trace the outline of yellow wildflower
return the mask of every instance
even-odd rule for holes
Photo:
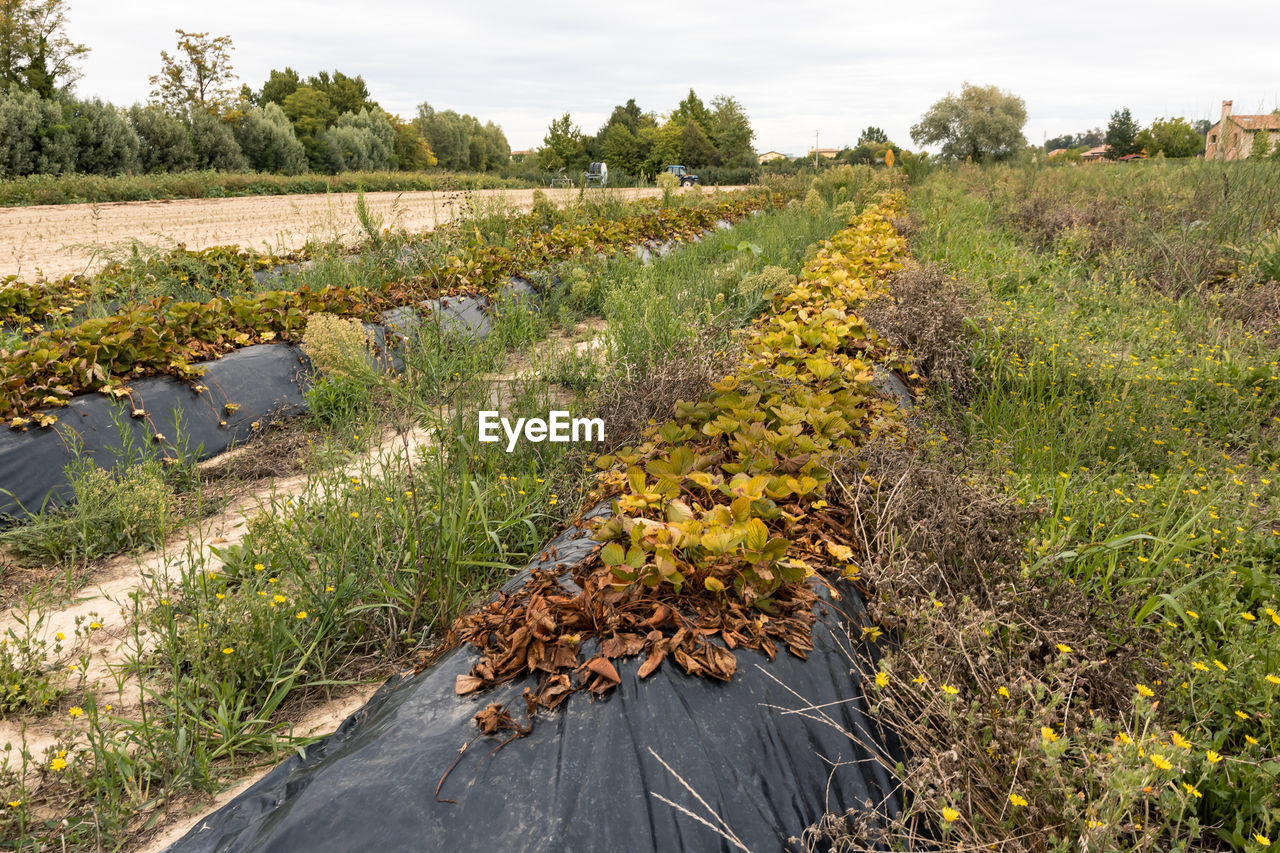
[[[1012,805],[1024,807],[1028,805],[1028,801],[1018,794],[1014,793],[1009,795],[1009,800]]]
[[[1137,692],[1141,695],[1149,698],[1154,696],[1154,692],[1144,684],[1140,683],[1136,685]]]
[[[1208,750],[1206,753],[1206,759],[1211,764],[1220,762],[1222,760],[1222,756],[1217,752],[1213,750]]]
[[[945,807],[942,811],[942,815],[945,821],[949,823],[958,820],[961,815],[958,811],[950,807]]]
[[[1043,740],[1050,743],[1057,741],[1060,737],[1051,727],[1041,727],[1041,732]]]
[[[1168,770],[1172,769],[1171,763],[1160,754],[1150,754],[1149,759],[1153,765],[1162,770]]]
[[[1170,733],[1170,740],[1177,746],[1184,749],[1191,749],[1192,744],[1179,733],[1175,731]]]
[[[876,673],[875,682],[878,687],[887,687],[889,683],[889,679],[886,673],[881,671]]]
[[[84,713],[83,709],[78,706],[72,706],[68,711],[69,715],[73,718],[77,718],[83,715]]]

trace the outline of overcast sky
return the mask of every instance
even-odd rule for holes
[[[1235,113],[1269,111],[1280,104],[1280,0],[1238,0],[1231,4],[1134,0],[1107,3],[969,2],[757,2],[545,2],[396,0],[126,0],[69,0],[70,36],[91,48],[77,92],[123,105],[146,100],[161,49],[174,50],[176,28],[233,37],[233,64],[240,80],[258,89],[272,68],[292,67],[304,76],[326,68],[364,77],[375,100],[391,112],[411,117],[419,103],[470,113],[503,126],[513,150],[539,146],[550,119],[567,111],[585,132],[594,134],[615,105],[633,96],[646,111],[669,112],[692,86],[704,101],[728,93],[742,101],[754,125],[757,151],[806,152],[818,136],[821,148],[854,145],[863,126],[878,125],[896,142],[910,146],[909,128],[931,104],[966,81],[1010,90],[1027,101],[1029,141],[1106,124],[1112,111],[1127,105],[1143,124],[1161,115],[1217,119],[1222,99],[1234,99]]]

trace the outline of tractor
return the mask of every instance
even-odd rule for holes
[[[681,187],[690,186],[700,183],[698,175],[689,173],[683,165],[669,165],[665,171],[675,176]]]

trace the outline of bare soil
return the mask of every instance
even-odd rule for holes
[[[110,254],[129,249],[135,242],[167,249],[181,243],[191,250],[229,244],[283,254],[303,248],[311,240],[357,243],[362,232],[356,213],[356,193],[323,194],[58,205],[0,208],[0,277],[15,273],[28,280],[59,277],[69,273],[89,273],[104,265]],[[479,190],[467,192],[383,192],[365,194],[366,205],[374,216],[381,217],[383,227],[398,227],[413,232],[427,231],[458,215],[466,205],[482,209],[503,204],[510,208],[530,209],[535,191],[531,190]],[[626,199],[657,196],[662,190],[647,188],[595,190]],[[562,206],[579,194],[577,188],[542,189],[554,203]]]

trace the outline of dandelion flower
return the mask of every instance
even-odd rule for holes
[[[1140,683],[1136,685],[1137,692],[1141,695],[1149,698],[1154,696],[1154,692],[1144,684]]]
[[[961,815],[960,812],[950,807],[945,807],[942,811],[942,815],[945,821],[949,823],[953,822],[959,819]]]
[[[1246,741],[1252,745],[1258,745],[1259,741],[1255,738],[1249,735],[1245,735]]]
[[[1049,743],[1057,741],[1060,737],[1051,727],[1041,727],[1041,733],[1043,740]]]
[[[1226,672],[1229,669],[1228,666],[1223,663],[1218,659],[1214,659],[1213,662],[1216,667],[1222,671]]]
[[[1121,732],[1116,736],[1116,740],[1120,742],[1125,745],[1130,745],[1133,743],[1132,739],[1126,732]]]
[[[939,687],[943,692],[949,695],[955,695],[959,693],[959,689],[950,685],[944,684]]]
[[[101,624],[96,621],[92,621],[89,625],[90,630],[97,630],[101,628]]]
[[[1255,621],[1256,617],[1253,613],[1249,612],[1245,612],[1241,614],[1241,618],[1245,619],[1247,621]]]
[[[273,602],[280,604],[287,602],[287,597],[278,594],[273,596]]]
[[[1009,795],[1009,800],[1011,804],[1015,806],[1024,807],[1028,805],[1028,801],[1019,794],[1014,793]]]
[[[84,714],[84,712],[82,708],[78,706],[72,706],[68,711],[69,715],[73,718],[78,718]]]
[[[1007,699],[1011,698],[1009,692],[1005,686],[1000,686],[997,691],[997,694]]]
[[[1234,712],[1236,716],[1242,720],[1249,720],[1250,716],[1247,713],[1237,709]]]
[[[1195,670],[1205,672],[1209,671],[1208,666],[1199,661],[1195,661],[1192,665]]]
[[[56,771],[62,771],[67,767],[67,763],[65,759],[61,757],[57,757],[52,760],[50,764],[50,769]]]
[[[225,647],[221,650],[224,655],[231,655],[234,651],[234,647]]]
[[[1059,643],[1056,647],[1061,654],[1067,654],[1072,652],[1075,650],[1070,646],[1065,644]]]
[[[266,570],[264,564],[260,563],[255,563],[253,569],[259,572]]]
[[[359,517],[359,512],[354,511],[350,513],[350,517],[354,519],[360,518]]]
[[[59,641],[65,640],[65,636],[63,632],[57,632],[55,635],[55,639]]]
[[[1255,841],[1264,846],[1270,846],[1272,842],[1270,838],[1259,833],[1254,833],[1253,837]]]
[[[12,808],[17,808],[22,805],[22,800],[11,800],[13,801],[8,801],[7,805]]]
[[[1170,740],[1177,746],[1184,749],[1191,749],[1192,744],[1178,732],[1175,731],[1170,733]]]
[[[1280,677],[1273,674],[1267,674],[1264,679],[1270,683],[1280,685]]]
[[[331,585],[327,585],[325,589],[325,592],[334,592],[335,588]]]
[[[889,679],[886,673],[882,671],[876,673],[875,682],[879,688],[887,687],[889,683]]]
[[[1201,794],[1195,786],[1183,781],[1182,785],[1188,794],[1201,799]]]
[[[1153,765],[1162,770],[1168,770],[1172,769],[1172,764],[1160,754],[1150,754],[1149,759]]]
[[[1186,610],[1186,615],[1193,619],[1198,619],[1199,617],[1198,612],[1190,610]]]
[[[307,611],[303,610],[300,610],[295,614],[297,619],[301,620],[306,619],[308,615]]]

